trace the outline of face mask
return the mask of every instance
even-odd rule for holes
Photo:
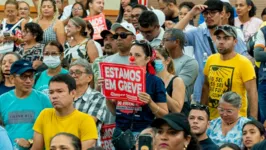
[[[43,62],[47,65],[48,68],[55,68],[59,66],[61,62],[60,57],[61,56],[44,56]]]
[[[154,60],[155,65],[155,69],[157,73],[162,72],[164,69],[164,65],[162,61],[163,60]]]

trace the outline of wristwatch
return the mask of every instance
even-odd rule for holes
[[[30,147],[32,147],[33,143],[33,139],[28,139],[29,144],[30,142]]]

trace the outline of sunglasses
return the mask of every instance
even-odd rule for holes
[[[224,30],[228,32],[233,33],[235,35],[237,35],[235,31],[232,27],[227,25],[222,25],[224,26],[218,26],[217,25],[216,30]]]
[[[204,110],[208,115],[209,116],[210,115],[209,108],[208,106],[199,104],[191,104],[190,106],[191,110],[194,109]]]
[[[128,35],[134,35],[131,33],[122,32],[119,34],[120,33],[115,33],[113,36],[114,39],[118,39],[119,36],[121,39],[126,39]]]

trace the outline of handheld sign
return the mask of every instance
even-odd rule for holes
[[[91,17],[88,17],[84,18],[84,20],[89,21],[91,23],[94,30],[94,34],[93,37],[94,40],[102,39],[101,34],[100,36],[101,31],[106,30],[107,30],[106,20],[104,14],[100,13],[102,14]]]
[[[105,98],[110,99],[133,102],[132,103],[142,104],[144,103],[140,101],[138,97],[138,93],[141,92],[146,92],[145,67],[143,67],[128,65],[110,63],[100,62],[100,65],[101,75],[105,80],[105,82],[103,88],[103,94],[107,97]]]
[[[116,124],[103,124],[102,128],[101,129],[101,134],[102,132],[101,139],[101,143],[102,147],[106,150],[111,150],[115,149],[112,147],[114,147],[112,143],[112,138]]]

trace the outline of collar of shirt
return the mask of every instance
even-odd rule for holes
[[[80,100],[87,101],[89,98],[89,96],[92,91],[92,90],[89,86],[88,88],[84,94],[75,100],[73,101],[76,102]]]

